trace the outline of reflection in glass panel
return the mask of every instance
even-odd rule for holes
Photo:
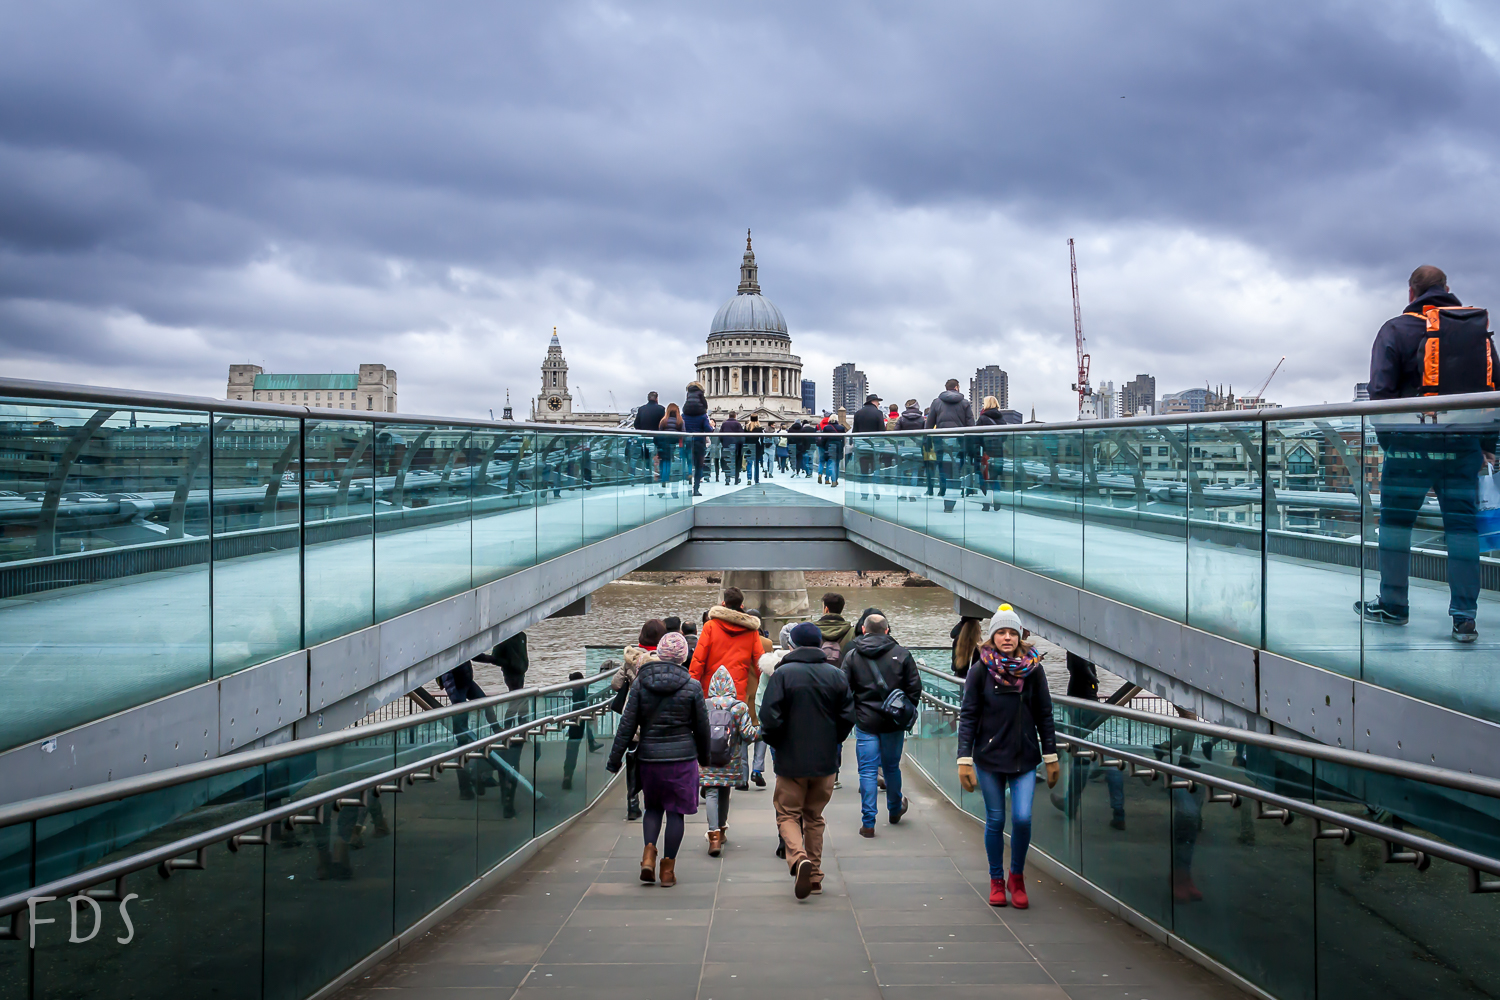
[[[213,431],[213,675],[218,678],[302,647],[300,520],[302,471],[301,421],[294,418],[236,416],[216,422]]]
[[[1082,586],[1083,552],[1083,527],[1081,515],[1083,475],[1083,437],[1081,431],[1073,432],[1013,434],[1016,448],[1015,563],[1066,583]]]
[[[1264,513],[1266,528],[1265,583],[1265,649],[1351,676],[1359,676],[1359,620],[1353,607],[1361,598],[1361,511],[1366,481],[1360,474],[1363,434],[1359,418],[1267,421],[1264,444],[1266,461]]]
[[[135,933],[126,945],[117,941],[128,934],[117,902],[101,902],[96,920],[87,904],[79,904],[79,937],[92,937],[85,944],[70,943],[69,903],[64,899],[38,907],[38,917],[57,919],[57,923],[38,928],[34,967],[36,997],[100,996],[115,992],[122,996],[217,996],[255,1000],[260,997],[262,897],[265,847],[247,846],[234,854],[215,844],[206,870],[183,872],[166,881],[149,869],[127,879],[126,890],[140,895],[126,907]],[[261,812],[264,768],[254,767],[37,820],[37,881],[66,877]]]
[[[475,586],[490,582],[534,564],[536,560],[536,512],[532,500],[532,433],[499,431],[492,433],[476,433],[475,444],[479,459],[473,479],[472,522],[472,579]]]
[[[959,545],[963,545],[965,517],[971,512],[968,497],[978,492],[975,482],[978,438],[956,435],[936,436],[927,439],[930,455],[927,461],[929,471],[936,474],[938,490],[934,497],[923,496],[920,502],[927,506],[927,531],[931,536],[941,538]]]
[[[403,931],[477,877],[476,834],[476,799],[499,787],[492,768],[483,761],[474,761],[454,769],[434,771],[435,780],[419,780],[405,785],[397,808],[395,880],[395,930]],[[462,713],[403,729],[397,733],[397,764],[410,764],[495,731],[495,709]]]
[[[32,831],[30,822],[0,828],[0,895],[9,895],[25,891],[35,884],[31,879],[31,853]],[[0,947],[0,1000],[30,1000],[32,995],[29,969],[30,961],[28,950],[19,946],[21,942],[6,942],[17,946]]]
[[[876,513],[881,516],[919,532],[927,533],[929,506],[928,498],[935,494],[937,486],[936,476],[935,451],[925,435],[908,435],[893,438],[896,454],[895,475],[900,484],[898,505],[895,511],[884,509]]]
[[[577,473],[581,481],[583,504],[583,542],[587,544],[613,535],[617,529],[618,492],[624,485],[623,453],[616,450],[626,441],[619,435],[579,435],[577,439],[578,454]]]
[[[1496,510],[1481,510],[1480,481],[1500,433],[1500,413],[1490,408],[1371,416],[1366,420],[1364,484],[1368,497],[1365,531],[1365,597],[1407,624],[1391,624],[1384,611],[1367,614],[1363,630],[1363,678],[1368,682],[1495,721],[1500,721],[1500,676],[1485,667],[1500,649],[1500,495],[1493,489],[1500,481],[1484,475],[1487,500]]]
[[[991,433],[981,436],[972,448],[977,448],[975,482],[980,492],[980,503],[977,511],[965,519],[965,544],[970,548],[1008,562],[1014,561],[1015,502],[1018,467],[1015,461],[1017,439],[1014,434]]]
[[[388,793],[369,797],[367,807],[325,811],[324,823],[297,826],[291,831],[280,825],[271,826],[271,845],[265,849],[265,998],[302,1000],[390,939],[393,933],[393,832],[403,796]],[[393,735],[386,734],[277,761],[267,764],[267,809],[320,793],[394,767]]]
[[[1349,846],[1332,839],[1317,844],[1318,997],[1342,999],[1374,995],[1398,997],[1481,997],[1493,994],[1492,984],[1500,981],[1500,956],[1492,944],[1500,937],[1500,910],[1493,895],[1469,893],[1467,868],[1434,858],[1425,872],[1408,863],[1387,863],[1386,845],[1377,838],[1360,836]],[[1392,828],[1494,857],[1500,845],[1496,800],[1423,783],[1363,772],[1320,761],[1317,765],[1318,804]]]
[[[1094,592],[1181,622],[1186,617],[1187,517],[1189,491],[1204,482],[1187,455],[1187,428],[1182,425],[1162,426],[1127,426],[1086,431],[1087,472],[1084,587]],[[1165,462],[1158,456],[1164,451],[1169,455]]]
[[[582,468],[581,436],[576,434],[537,432],[534,465],[537,543],[537,561],[542,562],[580,547],[583,539]]]
[[[208,414],[39,405],[15,401],[0,404],[0,749],[6,749],[210,680]],[[45,678],[45,696],[37,695],[40,678]]]
[[[382,493],[376,505],[376,617],[383,621],[470,588],[469,470],[479,459],[472,428],[382,423],[375,438],[376,475]]]
[[[376,501],[373,448],[378,425],[368,422],[310,419],[305,421],[304,500],[306,516],[304,568],[306,645],[311,646],[374,624],[374,513]]]
[[[1261,642],[1262,425],[1258,422],[1198,424],[1186,429],[1190,456],[1184,476],[1189,501],[1188,574],[1188,623],[1195,627],[1258,647]]]

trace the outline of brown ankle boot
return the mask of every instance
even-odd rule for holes
[[[647,844],[644,849],[641,863],[640,880],[647,883],[654,883],[656,879],[656,871],[658,851],[654,844]]]
[[[674,886],[678,883],[675,877],[675,859],[667,858],[660,861],[660,885],[665,888]]]
[[[717,830],[711,830],[708,836],[708,854],[712,857],[719,857],[721,853],[723,842],[723,838],[721,832]]]

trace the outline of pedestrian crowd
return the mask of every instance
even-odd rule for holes
[[[843,594],[825,593],[820,617],[784,623],[773,643],[757,609],[745,609],[743,592],[730,586],[707,613],[695,645],[661,618],[643,623],[637,642],[621,651],[624,665],[612,680],[620,715],[606,769],[626,774],[627,820],[642,819],[641,882],[674,887],[687,816],[706,809],[706,852],[719,858],[729,838],[732,793],[768,788],[764,773],[766,748],[771,754],[777,856],[785,860],[797,900],[822,893],[825,809],[839,788],[844,744],[853,735],[860,804],[859,837],[875,839],[882,801],[889,824],[899,824],[910,808],[901,769],[905,737],[916,723],[923,685],[914,657],[893,635],[894,624],[877,608],[867,608],[853,623],[846,616]],[[960,718],[958,772],[964,787],[984,793],[992,905],[1028,906],[1023,877],[1036,772],[1044,764],[1049,785],[1057,784],[1058,768],[1051,702],[1038,652],[1025,641],[1017,614],[1003,604],[971,652],[978,669],[967,670]],[[1013,838],[1008,873],[1002,855],[1008,793]],[[976,619],[965,634],[981,632]]]

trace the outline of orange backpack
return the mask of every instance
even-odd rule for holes
[[[1421,395],[1427,396],[1489,391],[1495,391],[1494,357],[1487,311],[1482,308],[1426,305],[1420,314],[1426,323],[1426,335],[1423,343],[1422,386]]]

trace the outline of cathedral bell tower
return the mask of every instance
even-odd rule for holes
[[[555,326],[547,352],[541,367],[542,386],[534,404],[534,417],[544,420],[572,413],[571,396],[568,390],[568,366],[561,347]]]

